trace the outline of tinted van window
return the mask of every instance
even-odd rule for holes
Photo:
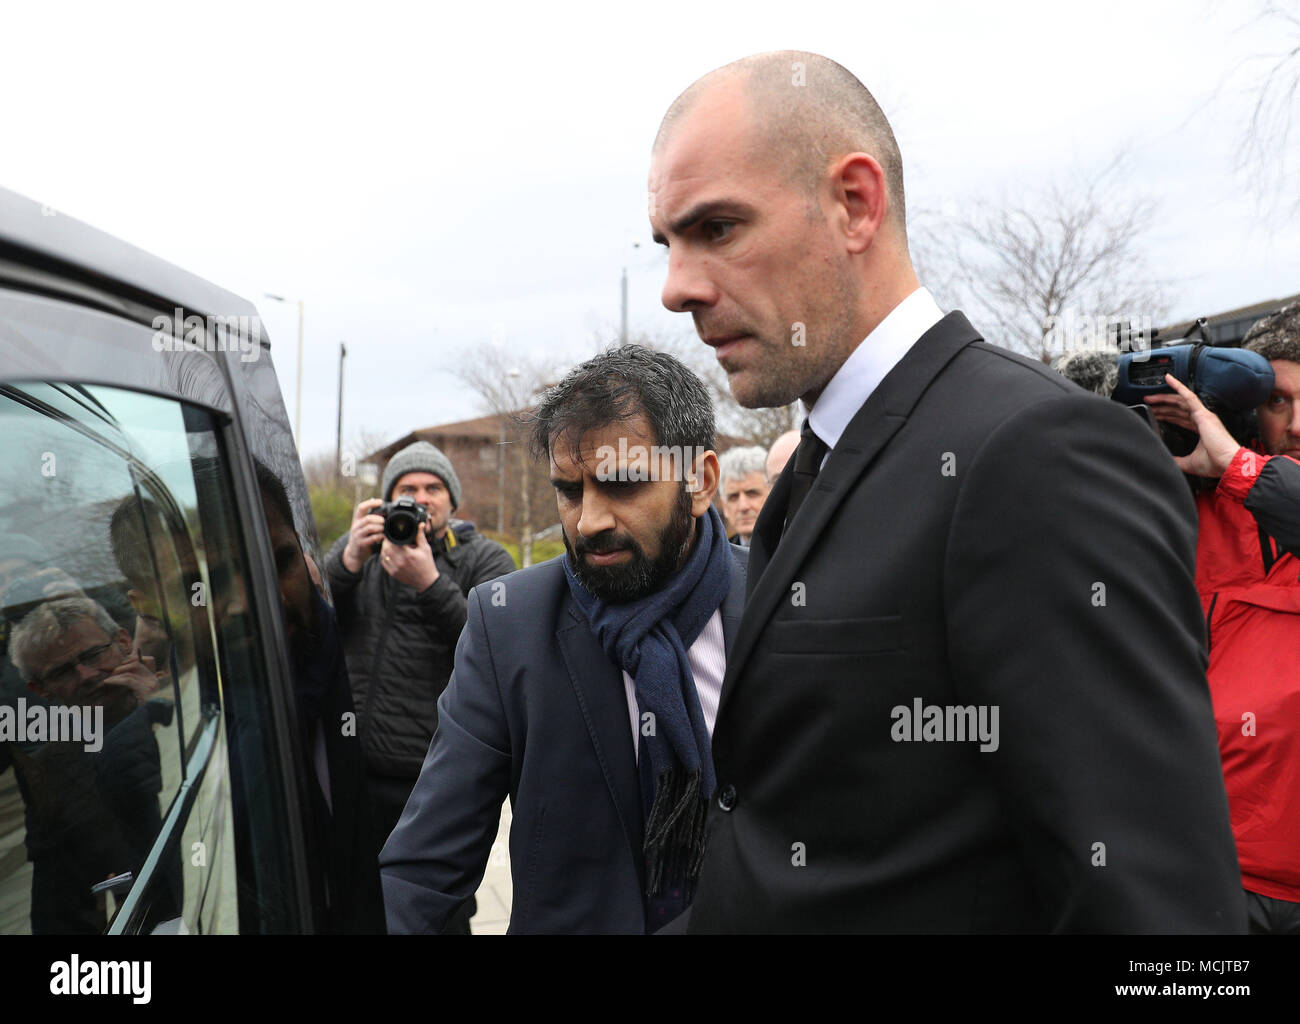
[[[114,388],[37,382],[0,386],[0,616],[0,931],[70,934],[116,931],[207,931],[278,930],[285,926],[289,864],[276,828],[286,810],[271,766],[277,761],[246,596],[244,560],[220,446],[219,415],[176,401]]]

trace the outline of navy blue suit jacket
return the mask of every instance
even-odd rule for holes
[[[453,675],[439,702],[439,724],[412,795],[380,858],[389,933],[437,933],[460,903],[475,893],[483,876],[497,831],[502,800],[509,795],[513,818],[509,842],[513,892],[510,933],[645,933],[643,823],[633,738],[621,670],[602,650],[569,592],[560,557],[473,588],[469,596],[467,622],[457,645]],[[720,609],[727,648],[733,641],[743,608],[747,552],[734,550],[731,588]]]

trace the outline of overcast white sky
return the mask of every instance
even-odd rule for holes
[[[1161,199],[1147,258],[1171,283],[1172,317],[1191,317],[1300,291],[1300,216],[1272,217],[1244,192],[1233,162],[1261,66],[1243,60],[1279,48],[1278,30],[1255,22],[1252,2],[910,3],[833,2],[447,5],[226,3],[201,12],[172,3],[22,4],[2,0],[0,185],[37,199],[254,300],[262,314],[292,419],[297,311],[262,298],[267,291],[306,300],[302,453],[333,449],[338,342],[349,346],[344,438],[363,427],[388,437],[484,411],[450,370],[496,336],[529,352],[586,356],[617,331],[620,267],[629,265],[631,329],[691,334],[690,321],[660,306],[665,261],[648,237],[645,183],[650,143],[667,103],[699,74],[751,52],[790,47],[819,51],[846,65],[872,90],[891,119],[903,153],[909,209],[943,210],[1032,189],[1076,169],[1100,166],[1125,144],[1133,151],[1130,187]]]

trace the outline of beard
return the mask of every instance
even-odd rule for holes
[[[291,659],[295,670],[302,671],[307,667],[320,648],[321,634],[318,610],[308,593],[305,608],[295,603],[287,602],[281,597],[282,607]]]
[[[576,547],[570,542],[567,532],[562,532],[569,561],[580,584],[591,594],[606,603],[619,604],[638,600],[661,589],[670,577],[680,569],[685,560],[692,536],[691,495],[683,482],[670,520],[658,534],[659,554],[654,560],[647,558],[640,544],[627,534],[603,533],[586,541],[579,536]],[[608,553],[628,549],[632,557],[625,563],[609,566],[594,566],[587,562],[585,555]]]
[[[1297,451],[1300,447],[1300,443],[1286,431],[1274,443],[1266,445],[1267,454],[1274,456],[1285,455],[1295,456]]]

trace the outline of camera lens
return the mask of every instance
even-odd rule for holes
[[[417,517],[410,512],[403,510],[391,512],[385,521],[385,534],[390,541],[396,544],[408,544],[412,542],[418,527]]]

